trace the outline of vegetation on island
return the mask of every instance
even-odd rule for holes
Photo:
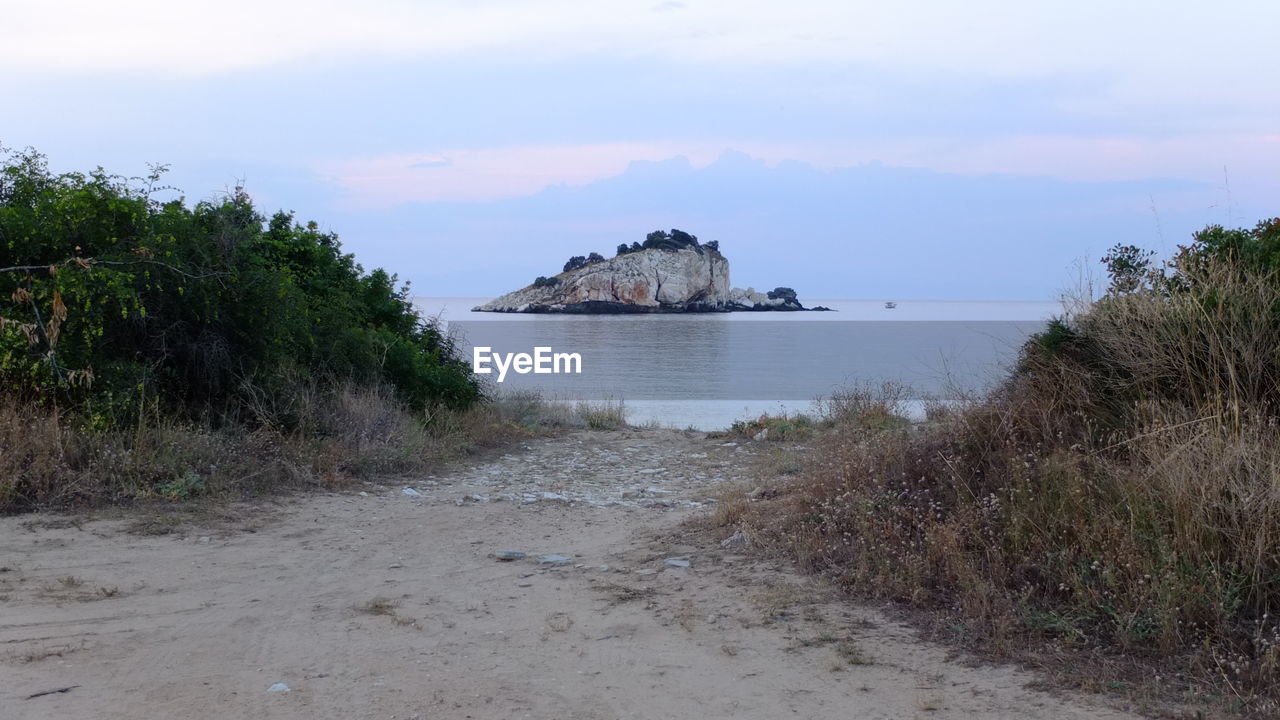
[[[630,246],[623,242],[616,247],[615,257],[652,249],[672,251],[688,248],[704,248],[719,252],[718,240],[699,244],[697,237],[678,229],[672,229],[670,232],[657,230],[648,234],[644,242],[633,242]],[[605,261],[604,257],[598,253],[592,252],[585,256],[571,256],[563,266],[562,273],[566,273]],[[533,283],[533,287],[552,287],[559,283],[559,278],[540,276]]]
[[[849,392],[828,401],[828,429],[808,439],[813,449],[784,470],[795,477],[764,494],[773,500],[748,504],[741,497],[719,510],[720,522],[745,528],[761,543],[788,552],[807,568],[827,575],[854,593],[927,611],[938,634],[979,650],[1071,674],[1084,687],[1122,693],[1155,709],[1162,699],[1203,701],[1260,718],[1280,711],[1280,349],[1280,218],[1246,229],[1206,228],[1165,263],[1135,246],[1118,246],[1104,258],[1111,281],[1101,298],[1055,321],[1026,344],[1009,378],[988,396],[935,406],[922,424],[904,422],[901,390]],[[813,428],[795,418],[763,419],[738,431],[782,440]]]
[[[265,217],[241,187],[213,200],[190,204],[162,184],[163,166],[144,178],[126,178],[104,172],[54,174],[39,153],[0,150],[0,512],[137,498],[233,495],[278,487],[332,483],[363,472],[409,470],[461,448],[493,441],[508,431],[506,417],[487,400],[448,337],[413,309],[406,286],[384,270],[365,271],[331,233],[282,211]]]

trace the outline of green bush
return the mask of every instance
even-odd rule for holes
[[[23,401],[76,409],[100,427],[118,426],[151,405],[182,413],[227,418],[246,414],[258,420],[289,424],[290,395],[304,383],[331,384],[340,381],[388,385],[411,406],[442,404],[460,409],[479,399],[478,389],[447,337],[415,312],[405,285],[383,270],[366,271],[342,250],[337,237],[282,211],[264,218],[241,187],[221,199],[188,206],[183,200],[156,201],[163,166],[146,178],[125,178],[104,172],[52,174],[41,154],[0,150],[0,394]]]

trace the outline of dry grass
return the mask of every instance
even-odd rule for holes
[[[655,593],[654,589],[645,587],[641,588],[623,585],[619,583],[603,581],[592,584],[592,589],[605,594],[608,598],[610,606],[617,605],[652,597]]]
[[[1280,398],[1280,286],[1274,279],[1220,274],[1200,289],[1170,296],[1151,292],[1107,298],[1089,312],[1059,324],[1025,349],[1019,366],[1006,384],[983,401],[934,414],[925,425],[910,427],[896,421],[899,398],[860,393],[838,399],[829,431],[811,440],[810,462],[777,498],[749,504],[730,497],[715,518],[797,558],[804,567],[827,574],[852,592],[928,610],[954,638],[992,655],[1024,657],[1094,658],[1094,665],[1132,666],[1164,696],[1190,697],[1260,717],[1280,710]],[[1131,692],[1132,683],[1118,680],[1110,689]]]
[[[791,611],[793,607],[804,602],[807,598],[804,588],[800,585],[787,582],[767,582],[763,589],[752,594],[750,598],[752,602],[760,612],[765,623],[780,619],[786,620],[792,617]]]
[[[463,412],[435,408],[414,412],[383,388],[348,385],[324,394],[302,386],[287,411],[290,430],[265,408],[251,430],[234,423],[217,427],[152,417],[129,430],[95,431],[54,410],[0,400],[0,513],[40,509],[82,507],[137,501],[170,502],[196,499],[235,500],[283,490],[339,487],[354,479],[424,471],[456,457],[510,442],[578,427],[605,428],[621,427],[624,409],[617,403],[559,405],[528,394],[501,397]],[[145,534],[168,534],[180,525],[175,517],[159,516],[142,521],[135,531]]]
[[[400,603],[389,598],[379,596],[374,598],[359,606],[356,609],[361,612],[372,615],[385,616],[395,616]]]

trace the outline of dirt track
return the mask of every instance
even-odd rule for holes
[[[421,496],[406,495],[400,486],[295,498],[224,525],[152,536],[131,533],[129,518],[71,524],[53,515],[0,518],[0,718],[768,718],[1130,718],[1084,698],[1068,700],[1026,688],[1033,676],[1015,670],[962,664],[879,614],[832,601],[825,589],[778,566],[680,529],[723,483],[736,481],[754,447],[663,430],[571,434],[410,484]],[[503,549],[528,552],[524,559],[502,562],[492,554]],[[566,564],[537,563],[542,554],[563,554]]]

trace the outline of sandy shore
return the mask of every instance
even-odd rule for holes
[[[337,494],[305,495],[234,512],[211,525],[182,526],[167,535],[141,535],[137,518],[99,520],[30,514],[0,521],[0,718],[768,718],[1130,718],[1089,698],[1070,698],[1028,689],[1036,677],[1011,668],[967,665],[880,614],[836,601],[824,587],[781,566],[684,528],[723,483],[750,481],[742,474],[755,447],[666,430],[576,434],[542,441],[444,473],[400,483]],[[510,562],[493,557],[501,549],[528,553]]]

